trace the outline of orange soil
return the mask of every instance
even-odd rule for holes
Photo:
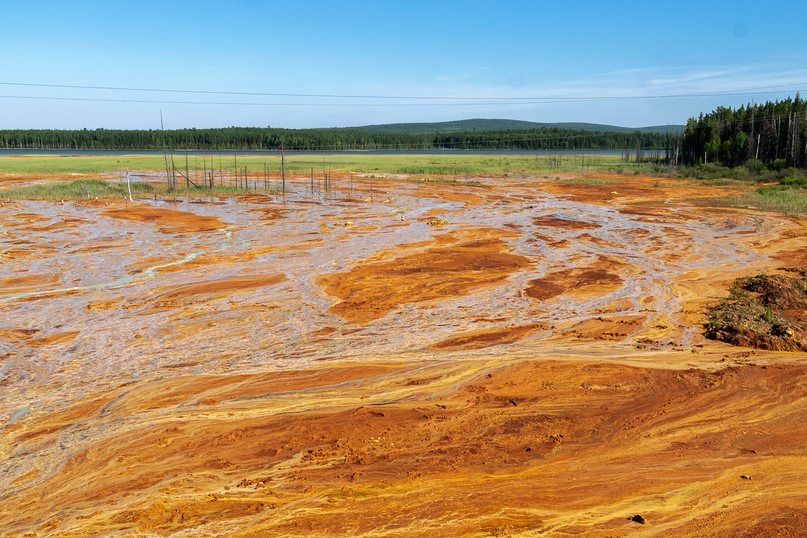
[[[536,226],[555,227],[561,228],[582,230],[595,229],[599,227],[597,224],[581,221],[577,221],[568,219],[564,219],[552,216],[543,216],[541,217],[536,217],[532,219]]]
[[[393,260],[356,266],[346,273],[328,275],[321,278],[320,283],[327,294],[340,298],[340,302],[331,307],[332,311],[355,323],[363,323],[380,318],[399,305],[463,296],[471,290],[500,282],[513,272],[526,266],[527,258],[505,252],[509,248],[499,237],[513,236],[510,232],[492,230],[487,232],[487,237],[475,241],[429,249],[425,251],[398,257]]]
[[[158,288],[153,291],[159,301],[176,301],[183,302],[224,297],[230,294],[276,284],[284,280],[286,275],[281,274],[277,275],[239,275],[227,278],[167,288]]]
[[[0,294],[7,294],[39,289],[43,286],[57,284],[61,279],[56,275],[23,275],[19,276],[11,277],[0,280]]]
[[[20,476],[10,493],[16,510],[0,514],[0,526],[47,535],[68,527],[70,536],[152,533],[161,536],[201,528],[228,536],[366,534],[398,536],[550,534],[689,536],[794,536],[807,522],[807,458],[802,451],[807,425],[801,418],[807,407],[807,366],[736,366],[714,372],[523,360],[504,365],[496,362],[421,367],[398,363],[326,368],[282,374],[176,378],[170,381],[144,381],[90,397],[65,412],[42,416],[34,427],[8,426],[8,434],[19,451],[58,443],[62,433],[82,426],[92,437],[57,470]],[[629,519],[637,513],[647,520],[645,527]]]
[[[546,178],[485,178],[486,188],[384,182],[385,193],[323,203],[284,201],[281,209],[265,197],[242,198],[232,240],[206,232],[231,226],[222,218],[143,205],[82,208],[86,223],[31,230],[53,219],[52,204],[0,212],[0,259],[0,370],[0,536],[597,536],[802,536],[807,525],[807,362],[802,354],[736,348],[701,337],[702,307],[725,294],[735,277],[807,262],[804,221],[750,211],[701,209],[690,202],[725,191],[642,176],[608,176],[613,185],[575,185]],[[601,209],[580,220],[537,208],[546,193]],[[94,229],[91,217],[155,223],[131,241],[126,223],[113,230]],[[728,263],[696,257],[703,242]],[[95,267],[115,285],[82,281]],[[596,219],[620,214],[622,231]],[[450,222],[438,230],[425,222],[433,214]],[[118,283],[120,275],[143,278]]]
[[[514,326],[503,329],[482,329],[461,334],[434,344],[430,346],[430,349],[476,349],[496,345],[512,343],[523,339],[539,331],[548,328],[544,324],[529,324],[527,325]]]
[[[545,300],[566,293],[577,293],[588,292],[605,293],[620,286],[623,281],[619,276],[600,268],[584,268],[582,269],[569,269],[552,273],[538,279],[531,280],[525,292],[527,296],[540,300]]]
[[[139,205],[128,205],[124,207],[113,208],[103,211],[104,215],[116,218],[141,222],[153,222],[159,226],[159,232],[166,233],[198,232],[216,230],[225,227],[226,223],[215,217],[203,216],[193,213],[182,211]]]

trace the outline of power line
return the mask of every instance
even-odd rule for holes
[[[83,102],[139,103],[152,104],[222,105],[251,106],[307,107],[407,107],[460,106],[520,105],[537,104],[544,104],[544,102],[534,101],[497,101],[446,103],[437,103],[433,102],[423,103],[284,103],[221,101],[194,101],[127,99],[69,97],[43,96],[0,95],[0,98],[34,100],[74,101]]]
[[[773,94],[793,91],[800,92],[792,86],[768,86],[727,91],[681,93],[677,94],[596,96],[502,96],[498,97],[480,96],[444,96],[337,94],[284,93],[272,92],[249,92],[130,87],[29,83],[0,81],[0,85],[22,87],[95,90],[100,91],[117,91],[217,95],[308,98],[347,99],[453,101],[474,101],[503,104],[513,104],[524,101],[533,104],[560,102],[582,102],[690,98],[720,96],[737,96],[757,94]],[[118,102],[170,103],[181,104],[242,104],[233,102],[189,102],[157,101],[133,99],[122,100],[118,99],[98,99],[99,101]],[[82,100],[92,101],[94,98],[70,98],[50,97],[47,99]],[[41,98],[34,96],[0,96],[11,98]],[[807,86],[807,81],[793,83],[798,86]],[[243,103],[252,105],[273,104],[263,103]]]

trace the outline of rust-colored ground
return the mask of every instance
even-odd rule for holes
[[[807,229],[798,219],[750,211],[700,208],[692,201],[717,195],[720,190],[653,178],[609,176],[613,184],[589,185],[548,178],[482,178],[482,186],[456,185],[449,191],[397,179],[357,185],[350,200],[337,184],[332,198],[307,195],[305,178],[284,200],[260,195],[239,199],[121,204],[11,202],[0,211],[0,532],[1,536],[804,536],[807,525],[807,363],[803,354],[734,347],[702,337],[703,308],[725,294],[735,278],[804,264]],[[447,221],[437,228],[426,223],[432,217]]]
[[[320,282],[326,293],[341,300],[330,309],[349,321],[362,323],[382,317],[393,308],[400,305],[462,296],[477,288],[501,282],[512,273],[526,266],[528,261],[525,257],[512,254],[501,238],[516,236],[511,232],[491,230],[475,230],[474,241],[444,244],[415,254],[399,256],[389,261],[369,263],[354,267],[349,272],[323,277]]]
[[[202,216],[192,213],[162,208],[157,208],[140,205],[128,205],[121,208],[111,208],[104,211],[104,215],[120,219],[144,222],[154,222],[159,226],[158,231],[166,233],[196,232],[214,230],[223,228],[226,224],[216,217],[210,217]]]

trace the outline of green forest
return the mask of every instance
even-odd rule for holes
[[[670,130],[591,130],[591,124],[578,124],[581,128],[546,126],[531,128],[513,128],[515,120],[467,120],[442,124],[412,124],[418,128],[404,129],[407,124],[350,128],[288,129],[279,128],[237,127],[203,129],[137,130],[84,129],[80,130],[0,130],[0,149],[130,150],[275,151],[428,150],[631,150],[637,160],[651,158],[681,165],[717,164],[728,167],[746,165],[750,168],[766,167],[772,170],[807,167],[807,103],[797,94],[794,98],[760,104],[748,104],[736,109],[720,107],[709,113],[690,118],[682,135]],[[457,127],[472,125],[502,125],[501,129],[454,131]],[[422,132],[430,125],[436,127],[433,133]]]
[[[736,109],[720,107],[710,113],[689,120],[682,140],[682,164],[691,165],[714,163],[729,167],[752,164],[778,170],[785,167],[804,168],[807,164],[807,103],[798,94],[793,98],[761,104],[749,104]]]
[[[225,151],[273,150],[302,151],[389,150],[430,150],[434,149],[479,150],[573,150],[622,149],[665,150],[676,144],[679,137],[671,133],[648,132],[617,132],[546,128],[473,132],[420,134],[365,131],[358,128],[299,129],[230,127],[226,128],[159,130],[110,130],[106,129],[80,130],[0,130],[0,148],[12,149],[131,150],[202,150]]]

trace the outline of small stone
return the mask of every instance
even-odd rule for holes
[[[641,515],[637,514],[628,519],[631,521],[642,524],[646,524],[646,519]]]
[[[751,477],[747,475],[741,475],[740,478],[744,480],[751,480]]]

